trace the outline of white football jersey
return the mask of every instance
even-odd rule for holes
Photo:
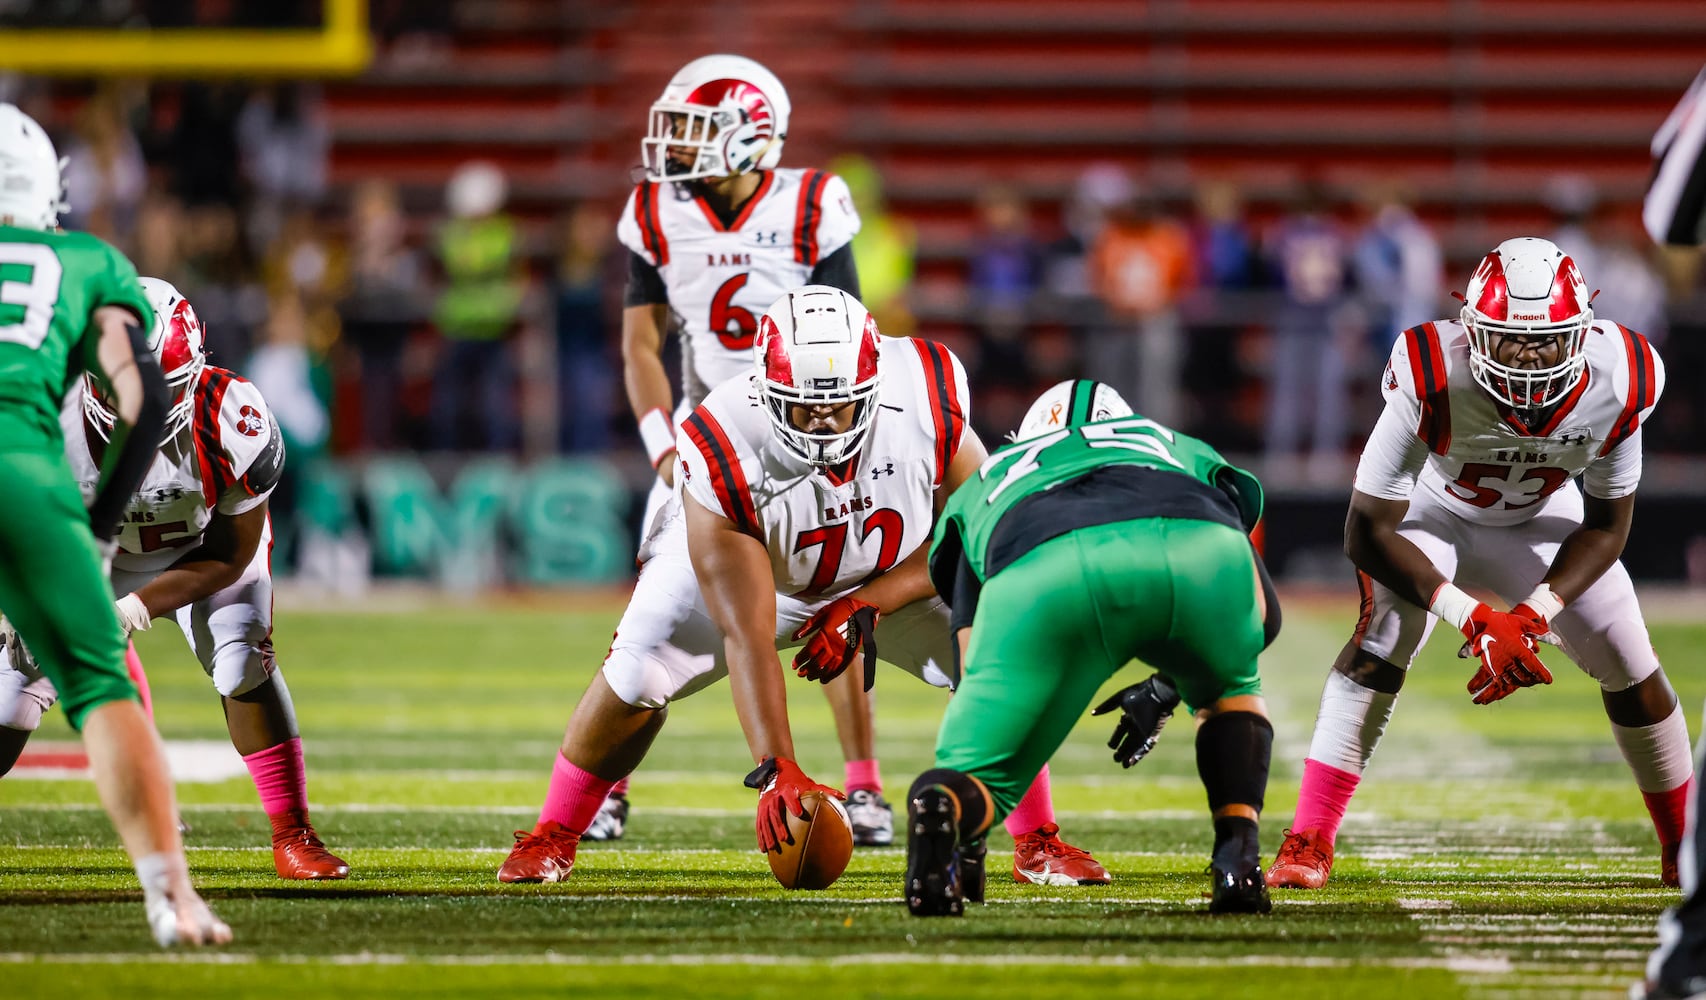
[[[125,511],[113,568],[119,572],[155,574],[165,569],[199,544],[215,510],[230,515],[245,513],[266,500],[276,485],[285,459],[281,434],[260,392],[252,383],[223,369],[206,366],[197,385],[192,424],[163,445]],[[67,456],[86,503],[92,500],[100,483],[100,466],[91,449],[81,396],[86,389],[81,379],[70,393],[60,416]]]
[[[777,169],[763,172],[759,187],[727,229],[689,184],[641,182],[630,196],[617,228],[619,241],[657,268],[668,292],[669,304],[684,322],[684,410],[697,405],[713,387],[750,372],[752,347],[760,316],[787,291],[808,283],[813,268],[826,256],[850,243],[861,224],[844,180],[821,170]]]
[[[1510,525],[1535,517],[1553,494],[1580,476],[1589,496],[1614,500],[1635,492],[1641,474],[1640,427],[1663,392],[1665,374],[1657,354],[1644,337],[1614,322],[1596,321],[1585,338],[1586,369],[1581,379],[1540,426],[1525,426],[1517,413],[1497,401],[1474,380],[1469,369],[1468,334],[1459,322],[1443,321],[1412,328],[1398,338],[1382,379],[1387,408],[1363,453],[1356,477],[1356,490],[1388,499],[1407,499],[1414,488],[1449,498],[1448,507],[1465,519],[1484,524]]]
[[[913,338],[882,339],[878,366],[883,379],[869,435],[861,451],[843,472],[816,469],[787,450],[779,439],[749,378],[724,382],[682,424],[677,441],[681,488],[707,509],[721,514],[767,544],[778,593],[808,600],[833,599],[888,570],[928,541],[934,522],[936,493],[966,431],[970,399],[964,370],[955,356],[939,343]]]

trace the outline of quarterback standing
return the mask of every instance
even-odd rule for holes
[[[124,634],[147,630],[155,617],[172,615],[219,693],[234,746],[243,757],[270,822],[276,873],[284,879],[342,879],[349,867],[325,848],[309,822],[304,759],[292,701],[275,659],[271,638],[272,594],[268,500],[285,462],[282,436],[255,385],[229,372],[206,364],[203,326],[189,302],[169,282],[145,277],[140,281],[155,324],[152,348],[171,394],[163,442],[126,506],[118,532],[111,581]],[[113,446],[114,408],[94,378],[86,378],[69,393],[59,419],[68,461],[85,498],[96,491],[100,457]],[[0,661],[0,686],[20,691],[11,711],[0,715],[0,775],[10,769],[56,694],[55,686],[36,669],[26,644],[13,643]]]
[[[1572,258],[1548,240],[1520,237],[1502,243],[1483,259],[1470,281],[1459,319],[1412,327],[1397,340],[1382,380],[1387,404],[1361,456],[1347,520],[1345,549],[1358,570],[1363,609],[1353,635],[1327,677],[1293,824],[1267,877],[1271,887],[1318,888],[1330,877],[1336,833],[1366,765],[1386,727],[1408,668],[1439,618],[1460,630],[1479,665],[1467,688],[1478,706],[1552,679],[1537,654],[1537,642],[1552,642],[1599,684],[1614,738],[1652,817],[1661,849],[1661,879],[1674,886],[1692,766],[1686,722],[1650,642],[1629,575],[1620,562],[1642,469],[1641,427],[1664,389],[1664,368],[1646,338],[1616,323],[1595,319],[1588,287]],[[1513,606],[1497,612],[1464,589],[1491,591]]]
[[[63,694],[67,719],[82,735],[97,790],[139,878],[150,932],[161,945],[227,943],[232,931],[212,914],[191,885],[177,823],[174,790],[163,749],[124,666],[125,642],[104,574],[123,506],[147,469],[166,417],[166,386],[147,340],[153,316],[130,261],[92,235],[58,231],[64,189],[57,152],[39,124],[10,104],[0,104],[0,479],[7,491],[7,516],[0,519],[0,601],[19,637],[41,652],[41,671]],[[113,443],[97,473],[92,503],[86,506],[68,465],[58,417],[60,404],[75,374],[86,371],[103,382],[113,398]],[[12,713],[23,699],[14,685],[0,683],[0,714]]]
[[[618,223],[618,238],[630,252],[622,334],[625,388],[657,477],[646,507],[640,561],[652,557],[666,521],[681,516],[674,495],[676,425],[717,385],[747,375],[758,316],[785,291],[808,283],[833,286],[858,297],[860,287],[850,244],[861,224],[844,181],[827,171],[779,167],[792,109],[783,84],[760,63],[734,54],[698,57],[678,71],[651,108],[647,135],[642,144],[645,177],[632,192]],[[869,701],[851,680],[826,687],[847,764],[848,806],[857,845],[878,847],[892,842],[892,810],[882,798]],[[618,783],[585,836],[590,840],[619,839],[628,815],[627,778]],[[661,354],[672,319],[680,323],[683,351],[683,391],[674,395]]]
[[[947,349],[922,339],[883,339],[862,304],[839,288],[808,286],[784,294],[761,318],[750,378],[725,381],[683,422],[678,436],[681,515],[666,524],[656,555],[645,564],[604,664],[570,721],[539,822],[531,833],[521,832],[498,877],[505,882],[556,882],[569,874],[580,837],[616,778],[637,766],[664,723],[669,704],[727,675],[763,790],[757,823],[760,848],[774,847],[784,802],[817,785],[795,765],[777,649],[805,642],[792,665],[806,679],[830,681],[863,656],[865,673],[877,655],[937,686],[952,687],[955,668],[947,615],[925,572],[926,541],[943,501],[983,461],[984,449],[967,424],[969,393],[962,367]],[[1049,832],[1016,840],[1015,866],[1053,884],[1108,881],[1101,865]],[[683,581],[680,588],[659,592],[658,578]],[[673,616],[649,613],[658,606],[675,607]]]

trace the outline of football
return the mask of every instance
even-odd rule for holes
[[[786,817],[793,844],[782,843],[779,851],[769,852],[766,856],[775,877],[784,888],[815,890],[827,888],[836,881],[848,865],[853,852],[853,841],[850,820],[843,804],[833,797],[814,791],[801,796],[801,803],[807,814],[806,820],[789,813]]]

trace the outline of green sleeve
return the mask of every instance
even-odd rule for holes
[[[134,266],[121,252],[101,241],[92,239],[90,248],[97,256],[97,266],[90,268],[94,278],[89,283],[88,318],[83,339],[81,360],[84,370],[99,373],[97,354],[99,337],[89,335],[95,331],[93,313],[102,306],[119,306],[133,313],[146,331],[153,326],[153,313]]]

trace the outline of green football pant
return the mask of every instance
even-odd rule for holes
[[[1082,528],[1044,543],[987,581],[978,603],[960,685],[949,704],[937,741],[936,766],[972,774],[984,783],[996,802],[996,821],[1007,815],[1089,706],[1101,685],[1131,659],[1140,659],[1170,678],[1192,710],[1226,697],[1261,693],[1256,661],[1264,640],[1253,559],[1248,538],[1234,528],[1206,521],[1152,518]]]
[[[9,510],[0,521],[0,606],[45,676],[53,683],[72,726],[80,730],[87,713],[110,701],[139,698],[124,666],[125,643],[86,511],[62,451],[0,451],[0,482],[6,483]]]

